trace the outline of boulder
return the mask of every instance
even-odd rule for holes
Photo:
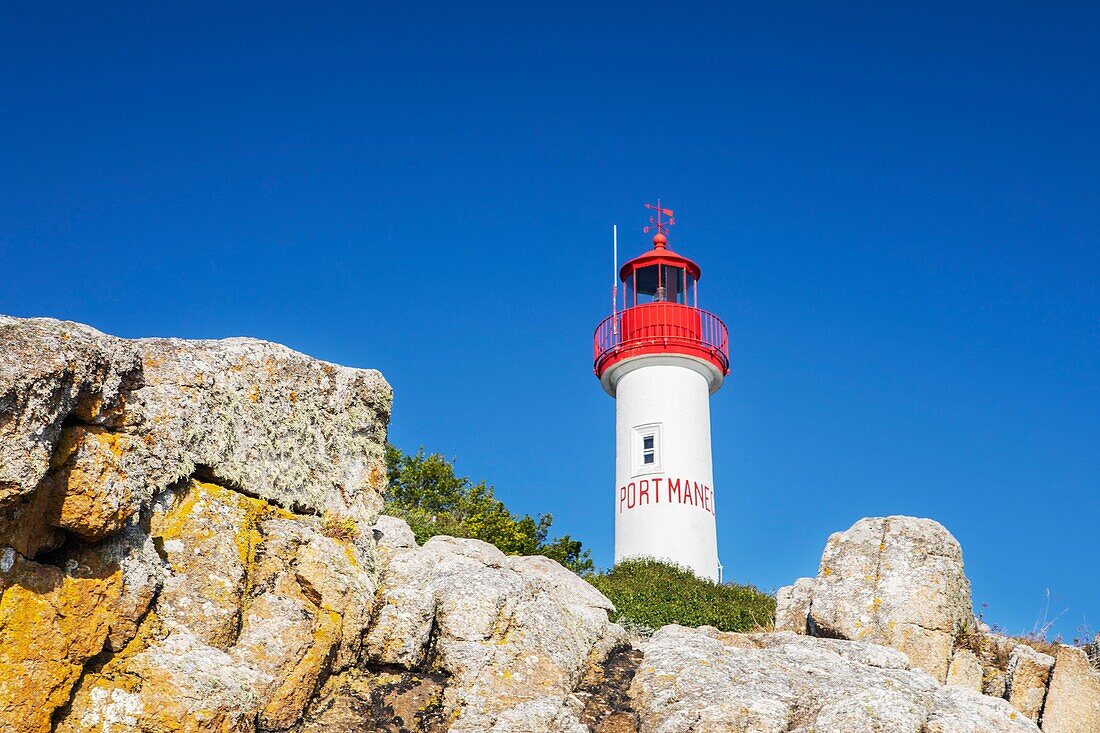
[[[756,731],[760,733],[809,733],[813,731],[889,731],[893,733],[1035,733],[1038,728],[1003,700],[989,698],[955,686],[942,686],[927,673],[911,669],[907,656],[888,648],[867,643],[806,637],[788,632],[764,634],[733,634],[667,625],[639,647],[645,656],[630,689],[641,721],[641,733],[680,733],[684,731]]]
[[[1006,672],[1006,691],[1005,696],[1012,705],[1030,719],[1037,722],[1043,707],[1052,668],[1055,662],[1055,657],[1039,652],[1026,644],[1018,644],[1012,651]]]
[[[385,481],[384,444],[393,392],[377,371],[343,368],[307,357],[280,345],[249,339],[190,341],[175,339],[126,340],[108,336],[84,325],[47,319],[17,319],[0,316],[0,471],[0,540],[29,559],[62,545],[66,532],[96,542],[120,530],[161,492],[179,480],[199,476],[298,513],[333,513],[370,524],[380,509]]]
[[[1063,645],[1058,648],[1042,717],[1042,727],[1045,733],[1094,733],[1100,730],[1100,671],[1091,665],[1088,655],[1084,649]]]
[[[482,541],[436,536],[423,545],[396,550],[382,572],[378,614],[366,638],[366,658],[369,663],[419,671],[438,668],[449,680],[443,695],[443,714],[453,720],[450,731],[575,731],[582,733],[588,729],[580,722],[581,703],[573,693],[590,664],[603,658],[613,647],[625,643],[625,631],[607,620],[612,604],[592,586],[553,561],[542,557],[510,557]]]
[[[141,466],[135,464],[130,436],[95,426],[76,425],[63,429],[51,462],[52,471],[37,491],[43,492],[49,526],[73,533],[82,539],[94,542],[119,532],[140,509],[146,478]]]
[[[134,342],[142,358],[144,387],[135,393],[133,412],[137,432],[152,438],[144,441],[145,460],[157,476],[170,481],[196,473],[292,512],[316,514],[331,512],[371,523],[381,508],[385,476],[384,445],[393,391],[377,371],[345,368],[307,357],[282,346],[250,339],[237,338],[218,341],[187,341],[175,339],[153,339]]]
[[[373,536],[376,544],[379,548],[394,549],[405,549],[417,546],[415,535],[407,523],[401,519],[384,515],[379,515],[372,529]]]
[[[150,532],[169,569],[157,602],[157,614],[161,622],[171,629],[186,629],[199,641],[224,651],[234,643],[241,625],[241,615],[247,589],[249,566],[255,561],[257,525],[273,509],[264,502],[210,483],[192,481],[184,491],[159,501],[152,515]]]
[[[82,674],[84,666],[104,648],[114,620],[112,614],[122,585],[118,568],[89,573],[76,568],[69,571],[27,560],[8,547],[0,555],[0,718],[3,730],[15,733],[46,733],[51,731],[51,714],[68,700],[69,692]]]
[[[809,596],[808,631],[816,636],[872,642],[896,648],[908,654],[914,666],[928,672],[941,683],[946,681],[956,635],[973,618],[969,582],[964,572],[960,545],[943,526],[933,520],[899,516],[862,519],[846,531],[833,534],[827,541],[816,579],[779,591],[776,618],[783,618],[786,627],[794,626]]]

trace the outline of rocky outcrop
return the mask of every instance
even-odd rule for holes
[[[402,733],[632,733],[742,730],[783,732],[874,730],[952,733],[1036,730],[1031,717],[1052,731],[1094,731],[1100,718],[1100,682],[1082,651],[1064,646],[1055,659],[990,634],[973,651],[961,648],[970,600],[957,543],[935,522],[897,517],[864,520],[829,540],[819,575],[780,591],[777,625],[799,633],[733,634],[668,626],[637,646],[608,616],[613,607],[594,587],[545,557],[510,557],[482,541],[435,537],[420,546],[402,520],[378,515],[385,483],[384,446],[392,394],[378,372],[341,368],[259,341],[122,340],[70,322],[0,318],[0,729],[8,733],[325,733],[362,730]]]
[[[281,730],[297,722],[325,675],[356,663],[375,594],[368,556],[360,548],[323,536],[309,523],[271,505],[212,484],[191,482],[184,490],[158,503],[150,524],[151,535],[162,555],[167,571],[159,594],[135,639],[84,675],[56,729],[59,733],[230,730]]]
[[[246,339],[220,341],[122,340],[81,325],[50,320],[0,318],[0,727],[7,731],[145,731],[282,729],[297,721],[324,676],[358,661],[376,590],[372,540],[338,541],[323,535],[321,515],[336,514],[367,532],[382,504],[385,437],[392,392],[379,373],[328,365],[277,345]]]
[[[220,341],[122,340],[70,322],[1,318],[0,347],[0,727],[7,733],[131,733],[312,731],[353,725],[372,730],[586,730],[582,682],[626,637],[608,618],[609,603],[595,588],[544,557],[507,557],[487,543],[440,537],[419,548],[404,521],[378,516],[385,477],[383,458],[391,392],[379,373],[322,363],[276,345],[245,339]],[[326,535],[333,514],[340,532]]]
[[[837,533],[828,538],[816,579],[804,579],[778,593],[777,619],[783,619],[782,628],[833,638],[866,641],[896,648],[908,654],[914,666],[927,672],[942,683],[946,681],[957,632],[973,619],[970,584],[963,570],[961,547],[948,531],[933,520],[894,516],[862,519],[846,531]]]
[[[632,684],[632,694],[642,722],[641,733],[680,733],[684,731],[759,731],[763,733],[809,733],[813,731],[889,731],[893,733],[1022,733],[1039,730],[1008,703],[953,686],[942,686],[927,673],[911,669],[908,657],[894,650],[873,644],[801,636],[787,632],[767,634],[728,634],[705,628],[693,629],[668,625],[640,646],[645,658]]]
[[[774,626],[776,631],[789,631],[799,634],[807,634],[810,608],[815,588],[815,580],[810,578],[799,578],[793,585],[780,588],[776,594],[776,612]]]
[[[1043,730],[1100,731],[1100,673],[1091,667],[1085,649],[1061,646],[1057,660],[1033,647],[1047,648],[1039,640],[998,635],[972,616],[969,580],[964,575],[960,545],[943,526],[931,520],[896,516],[862,519],[846,531],[828,538],[816,578],[803,578],[777,592],[776,630],[827,638],[867,641],[904,651],[913,667],[929,673],[940,683],[1007,700],[1021,716],[1041,724]]]

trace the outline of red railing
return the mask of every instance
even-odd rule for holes
[[[664,347],[674,352],[684,349],[705,354],[717,363],[726,375],[729,370],[728,332],[724,323],[714,314],[689,306],[672,303],[649,303],[624,310],[605,319],[596,329],[594,337],[594,368],[598,375],[609,360],[637,351],[651,352]]]

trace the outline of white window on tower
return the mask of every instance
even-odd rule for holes
[[[658,472],[660,471],[660,424],[650,424],[635,428],[634,472],[635,475]]]

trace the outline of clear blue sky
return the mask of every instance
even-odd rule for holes
[[[815,572],[825,537],[864,516],[898,513],[937,518],[962,541],[976,604],[1011,631],[1030,629],[1050,588],[1057,629],[1069,637],[1084,620],[1100,628],[1100,291],[1100,7],[1093,3],[839,4],[487,4],[364,8],[362,4],[113,6],[6,4],[0,14],[0,313],[73,319],[121,336],[260,337],[337,363],[381,369],[396,389],[391,439],[405,450],[422,445],[458,458],[459,471],[491,482],[514,511],[554,513],[556,529],[583,539],[601,566],[611,562],[614,407],[591,373],[591,331],[609,309],[610,227],[617,222],[626,256],[647,248],[642,204],[659,196],[679,215],[670,243],[702,264],[701,303],[731,326],[733,373],[712,403],[720,550],[728,575],[770,589]]]

